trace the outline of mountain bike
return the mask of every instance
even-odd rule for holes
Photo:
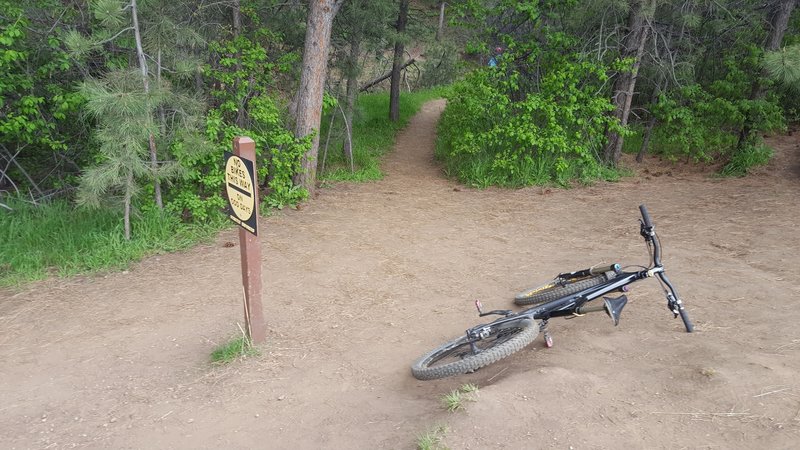
[[[502,316],[491,322],[478,325],[468,329],[465,334],[437,348],[418,359],[411,367],[413,376],[420,380],[430,380],[472,372],[507,357],[528,345],[542,332],[547,348],[554,344],[548,328],[550,318],[558,317],[577,317],[592,312],[605,312],[617,327],[621,313],[628,300],[625,294],[615,297],[605,296],[613,293],[627,292],[630,284],[649,278],[656,278],[664,291],[669,309],[675,317],[681,317],[687,332],[693,332],[693,325],[675,288],[668,278],[661,260],[662,248],[649,214],[645,206],[640,204],[640,232],[646,243],[650,257],[650,266],[630,266],[623,269],[619,264],[610,264],[567,273],[561,273],[548,283],[525,290],[516,295],[514,301],[518,305],[533,305],[523,311],[495,310],[484,312],[480,301],[475,302],[479,317],[497,315]],[[625,271],[633,267],[640,270]]]

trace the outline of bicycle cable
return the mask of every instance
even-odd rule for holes
[[[671,293],[670,291],[667,287],[665,283],[661,278],[662,277],[656,277],[665,295],[669,295]],[[655,238],[657,241],[659,248],[663,248],[660,241],[660,238],[656,233]]]
[[[660,277],[657,277],[657,279],[665,295],[669,295],[670,293],[665,285],[665,284],[661,279]]]
[[[663,252],[663,246],[661,246],[660,238],[656,233],[655,238],[658,242],[659,249],[660,248],[661,248]]]
[[[646,239],[646,243],[648,250],[649,262],[650,260],[650,266],[654,266],[655,263],[654,258],[654,250],[651,243],[649,239]],[[660,246],[660,241],[659,244]]]

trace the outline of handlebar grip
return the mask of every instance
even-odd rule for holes
[[[694,331],[694,327],[692,323],[688,317],[688,315],[685,310],[681,307],[679,311],[680,316],[685,326],[686,330],[686,332],[690,333]]]
[[[644,226],[648,228],[652,228],[653,225],[649,214],[644,204],[641,204],[639,207],[643,219],[644,225]]]

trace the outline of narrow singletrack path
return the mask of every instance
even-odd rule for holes
[[[150,257],[125,272],[44,281],[0,294],[0,448],[156,448],[414,449],[416,436],[441,424],[448,427],[444,443],[450,448],[790,448],[800,441],[800,310],[794,308],[800,295],[800,242],[796,234],[800,213],[797,135],[771,138],[777,159],[746,179],[714,179],[708,171],[649,158],[633,178],[585,187],[473,190],[444,178],[433,156],[436,123],[445,103],[427,103],[398,138],[394,152],[384,160],[385,179],[379,182],[333,185],[305,206],[261,219],[268,340],[259,356],[216,368],[209,363],[210,350],[238,334],[241,315],[239,249],[225,245],[236,240],[234,230],[224,232],[214,242],[180,253]],[[471,302],[478,298],[489,308],[511,308],[514,292],[561,272],[605,261],[645,265],[647,257],[637,224],[638,205],[646,202],[662,238],[665,264],[697,325],[697,333],[688,336],[671,316],[655,281],[634,285],[618,328],[602,315],[550,322],[556,347],[544,350],[540,340],[513,357],[464,377],[428,382],[413,380],[408,367],[416,357],[478,322]],[[438,398],[469,381],[481,387],[476,399],[455,415],[445,412]]]

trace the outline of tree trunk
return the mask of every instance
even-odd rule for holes
[[[642,144],[636,158],[636,163],[642,163],[648,151],[653,131],[658,120],[651,112],[650,117],[647,123]],[[666,71],[662,70],[654,87],[650,102],[651,105],[655,106],[663,92],[667,92],[670,86],[670,79]],[[678,34],[676,47],[671,58],[672,61],[676,60],[681,48],[683,48],[683,44],[685,33],[685,23],[683,23]],[[673,26],[670,25],[667,36],[665,45],[668,51],[673,48],[672,43]],[[692,13],[692,8],[690,4],[688,13]],[[657,36],[654,36],[654,40],[657,41]],[[674,66],[670,69],[674,70]]]
[[[295,136],[300,139],[314,133],[311,146],[302,159],[301,172],[296,175],[294,179],[295,183],[307,189],[309,194],[313,194],[315,188],[320,126],[324,85],[326,77],[332,22],[343,0],[312,0],[310,4],[307,26],[300,84],[294,101],[295,129]]]
[[[346,100],[344,110],[345,130],[351,129],[353,116],[358,93],[359,58],[360,56],[360,37],[356,32],[351,36],[349,60],[347,66]],[[352,161],[353,158],[351,140],[350,136],[345,136],[343,144],[343,152],[345,157]]]
[[[241,15],[240,0],[233,0],[232,5],[232,22],[234,39],[241,34]]]
[[[646,155],[649,145],[652,134],[653,129],[656,123],[656,117],[651,115],[647,125],[642,144],[638,153],[636,157],[636,162],[639,163],[643,162],[644,156]]]
[[[158,89],[162,89],[162,51],[159,47],[157,54],[157,61],[156,82]],[[162,137],[166,135],[166,117],[165,110],[163,104],[159,104],[158,109],[159,116],[160,122],[160,129]]]
[[[636,158],[636,162],[639,163],[643,162],[644,157],[647,153],[653,130],[657,122],[657,119],[654,114],[650,111],[650,117],[647,124],[642,144]],[[660,94],[668,89],[669,83],[666,73],[662,72],[659,76],[659,78],[655,85],[650,101],[650,105],[654,107],[659,100]]]
[[[630,71],[619,73],[613,87],[613,102],[615,106],[613,114],[622,127],[627,125],[639,67],[649,29],[649,25],[655,10],[655,0],[632,0],[628,23],[628,33],[623,42],[620,54],[621,58],[634,58],[634,63]],[[608,142],[604,151],[604,160],[611,165],[616,165],[621,155],[624,137],[617,132],[609,131],[607,135]]]
[[[789,19],[796,5],[797,0],[782,0],[774,6],[770,20],[770,31],[764,47],[765,52],[775,51],[780,48],[785,32],[787,28]],[[754,80],[751,89],[750,100],[757,100],[763,98],[766,94],[764,85],[761,80],[768,78],[766,71],[763,67],[758,77]],[[748,113],[739,134],[737,145],[737,151],[741,151],[745,146],[752,132],[753,120],[752,116]]]
[[[796,5],[797,0],[784,0],[776,5],[771,22],[771,28],[768,40],[765,46],[765,51],[775,51],[779,49],[783,40],[784,35],[787,28],[789,19]]]
[[[149,87],[149,78],[146,58],[143,49],[138,19],[137,5],[136,0],[131,0],[131,10],[136,47],[139,64],[142,76],[145,95],[149,97],[150,90]],[[159,209],[163,209],[163,205],[161,191],[160,182],[157,176],[158,168],[157,150],[155,142],[155,137],[151,131],[148,137],[149,151],[150,155],[151,169],[153,173],[154,181],[155,202]]]
[[[436,41],[440,41],[443,35],[444,25],[445,14],[446,2],[440,2],[439,11],[439,18],[437,31],[436,36]]]
[[[131,209],[131,200],[134,187],[133,173],[131,169],[127,169],[124,198],[124,236],[126,240],[131,240],[131,225],[130,221]]]
[[[232,21],[233,39],[235,40],[241,35],[241,15],[240,0],[233,0],[232,9]],[[240,128],[246,128],[246,117],[247,95],[239,100],[237,107],[237,115],[235,121],[236,126]],[[239,89],[240,81],[238,77],[242,70],[241,61],[241,52],[237,51],[235,69],[236,69],[237,77],[234,82],[233,92],[238,93]]]
[[[394,50],[394,56],[391,80],[390,95],[390,111],[389,115],[391,121],[399,121],[399,110],[401,72],[401,66],[403,65],[404,51],[403,37],[402,36],[405,31],[408,17],[409,0],[400,0],[400,6],[398,18],[396,25],[396,29],[398,33],[398,37],[395,43]]]

